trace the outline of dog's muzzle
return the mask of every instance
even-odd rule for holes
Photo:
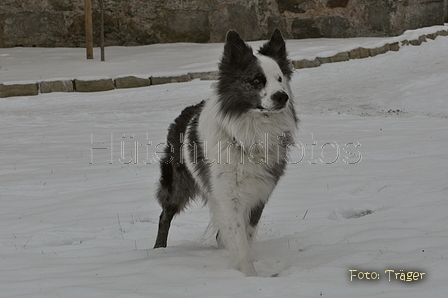
[[[283,91],[278,91],[271,95],[271,100],[273,101],[274,105],[274,110],[280,110],[286,107],[286,105],[289,99],[289,95],[285,92]]]

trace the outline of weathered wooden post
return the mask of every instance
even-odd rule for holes
[[[444,21],[447,22],[448,22],[448,0],[444,0]]]
[[[84,0],[85,19],[86,35],[86,53],[87,59],[93,59],[93,38],[92,21],[92,17],[91,0]]]
[[[101,57],[101,61],[105,61],[105,51],[104,46],[105,48],[104,41],[104,11],[103,0],[99,0],[100,14],[100,39]]]

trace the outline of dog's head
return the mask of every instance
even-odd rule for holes
[[[292,63],[288,59],[284,40],[279,30],[276,29],[268,42],[261,46],[255,56],[251,47],[243,41],[237,32],[232,30],[227,33],[223,55],[219,67],[219,79],[217,87],[221,108],[225,115],[230,116],[238,116],[248,111],[258,111],[264,113],[275,113],[284,110],[292,98],[292,96],[289,86],[289,82],[293,73]]]

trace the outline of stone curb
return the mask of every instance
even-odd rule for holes
[[[351,50],[349,53],[350,60],[351,59],[360,59],[370,57],[370,54],[369,49],[367,49],[363,47],[359,47],[359,48]]]
[[[309,60],[305,59],[301,60],[296,60],[292,61],[293,64],[296,69],[309,68],[317,67],[321,65],[320,59],[316,58],[313,60]]]
[[[146,87],[151,85],[151,80],[148,78],[140,78],[133,76],[129,76],[125,77],[115,78],[115,85],[117,89],[128,88]]]
[[[413,40],[409,40],[405,39],[400,42],[387,43],[381,47],[373,48],[368,48],[360,47],[347,52],[342,52],[330,57],[318,57],[313,60],[304,59],[298,60],[293,61],[293,64],[296,69],[308,68],[313,67],[317,67],[325,63],[329,63],[346,61],[350,59],[358,59],[370,57],[374,57],[378,55],[383,54],[389,51],[399,51],[400,45],[403,46],[413,45],[416,46],[421,44],[429,39],[435,40],[437,36],[448,36],[448,30],[440,30],[435,33],[428,34],[419,36],[418,38]]]
[[[40,91],[41,93],[62,92],[74,92],[74,82],[70,80],[55,80],[53,81],[44,81],[40,83]]]
[[[208,72],[194,72],[182,75],[172,76],[160,76],[145,78],[140,78],[133,76],[120,77],[114,79],[110,78],[94,79],[69,79],[28,83],[11,83],[5,84],[0,83],[0,98],[19,96],[27,96],[38,95],[39,93],[62,92],[95,92],[126,88],[133,88],[172,83],[188,82],[195,79],[208,80],[218,80],[218,71],[210,71]],[[330,57],[317,57],[313,60],[304,59],[292,61],[294,68],[298,69],[318,67],[322,64],[347,61],[351,59],[360,59],[380,55],[390,51],[399,51],[400,47],[411,45],[416,46],[420,45],[428,39],[434,40],[439,36],[448,36],[448,30],[440,30],[434,33],[419,36],[417,39],[409,40],[406,39],[392,43],[388,43],[380,47],[367,49],[362,46],[347,52],[342,52]]]
[[[78,92],[94,92],[107,91],[115,89],[115,85],[113,80],[111,79],[96,79],[92,80],[84,79],[86,80],[80,79],[76,79],[74,80],[75,90]]]
[[[3,98],[17,96],[29,96],[38,95],[39,91],[39,87],[38,83],[14,83],[10,84],[0,84],[0,98]]]
[[[387,43],[381,47],[370,49],[369,48],[369,53],[371,57],[374,57],[378,55],[383,54],[389,51],[390,49],[390,45],[391,44]]]
[[[331,63],[340,62],[348,61],[350,59],[349,56],[348,52],[342,52],[330,57],[330,61]]]
[[[174,83],[187,82],[191,81],[191,77],[190,74],[187,74],[183,75],[176,76],[156,77],[152,77],[150,78],[151,82],[151,85],[157,85],[170,83]]]
[[[212,71],[208,72],[190,73],[188,74],[190,75],[192,80],[196,79],[205,80],[216,80],[219,78],[218,71]]]

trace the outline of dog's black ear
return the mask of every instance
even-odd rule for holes
[[[241,65],[245,61],[249,58],[253,56],[252,48],[244,42],[240,36],[237,32],[233,30],[229,30],[226,36],[226,42],[224,47],[224,51],[222,59],[222,63],[230,64],[235,65]]]
[[[263,55],[268,56],[272,58],[286,58],[287,56],[285,43],[281,33],[279,29],[275,29],[269,41],[264,44],[260,48],[258,52]]]
[[[274,31],[269,41],[262,45],[259,50],[258,49],[259,54],[267,56],[273,58],[279,65],[284,75],[291,76],[293,72],[291,63],[288,58],[288,54],[287,54],[285,42],[279,29],[277,27]]]

